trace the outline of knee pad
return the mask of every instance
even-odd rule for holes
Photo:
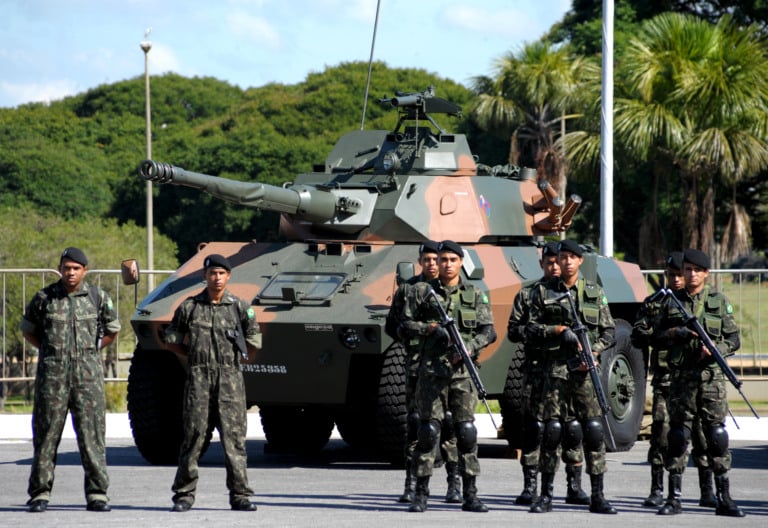
[[[409,442],[413,442],[417,439],[418,431],[420,424],[420,415],[416,412],[412,412],[407,415],[406,427],[407,425],[407,438]]]
[[[534,451],[542,442],[545,426],[543,422],[536,420],[529,420],[524,429],[523,440],[523,444],[527,451]]]
[[[683,426],[676,425],[671,428],[668,437],[668,442],[667,451],[669,456],[676,458],[684,455],[690,440],[690,436],[691,434],[689,429]]]
[[[477,430],[472,422],[461,422],[456,424],[455,431],[456,429],[457,447],[459,452],[464,453],[468,453],[474,450],[477,444]]]
[[[707,431],[708,435],[707,439],[708,443],[708,448],[709,454],[713,457],[722,457],[727,453],[729,441],[728,433],[724,427],[718,424],[718,425],[709,427]]]
[[[562,442],[563,448],[567,450],[576,448],[582,443],[583,437],[583,432],[581,424],[576,420],[571,420],[565,424]]]
[[[562,424],[557,420],[549,420],[545,425],[541,446],[548,451],[555,451],[560,443],[562,436]]]
[[[421,452],[430,452],[437,444],[439,433],[439,423],[432,421],[427,421],[420,424],[417,435],[417,449]]]
[[[583,439],[585,451],[591,451],[593,452],[601,450],[603,442],[603,434],[604,436],[603,426],[599,418],[588,418],[584,425],[584,439]]]

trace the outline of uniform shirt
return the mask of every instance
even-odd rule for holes
[[[444,373],[451,368],[449,350],[438,342],[431,330],[432,325],[441,321],[440,313],[433,303],[433,299],[426,300],[430,289],[434,289],[443,308],[456,322],[458,331],[474,360],[482,349],[496,340],[496,335],[489,303],[486,295],[473,286],[462,282],[455,286],[443,286],[437,278],[424,283],[418,283],[408,288],[402,312],[401,331],[405,336],[421,338],[422,367],[432,373]]]
[[[643,302],[636,317],[631,336],[632,345],[640,349],[646,349],[651,346],[654,330],[658,325],[665,299],[654,299],[655,294],[647,297]],[[668,351],[658,345],[652,347],[650,355],[650,370],[653,374],[652,385],[669,385],[670,381],[667,361]]]
[[[525,337],[533,347],[543,350],[554,351],[559,350],[561,338],[558,332],[558,326],[574,327],[577,322],[574,318],[568,298],[560,298],[566,291],[570,291],[580,321],[586,326],[593,353],[597,355],[615,343],[615,324],[609,308],[607,299],[601,287],[591,281],[580,279],[569,289],[559,276],[542,282],[538,287],[532,289],[530,301],[530,321],[525,328]]]
[[[62,283],[59,281],[37,292],[28,305],[20,325],[20,330],[34,335],[41,340],[40,357],[71,355],[76,356],[89,352],[97,352],[96,347],[99,321],[107,335],[119,332],[121,326],[111,299],[104,290],[83,282],[78,291],[68,294]],[[90,292],[95,289],[99,302],[98,313]]]
[[[226,289],[220,303],[213,304],[206,289],[202,292],[183,301],[174,314],[171,325],[165,332],[165,341],[170,344],[186,345],[188,349],[188,365],[193,366],[238,366],[240,354],[233,339],[227,335],[239,330],[241,325],[246,342],[256,348],[261,348],[261,336],[254,309],[245,301],[236,297]]]
[[[708,284],[697,294],[691,296],[685,288],[673,293],[681,302],[689,314],[696,316],[700,323],[717,347],[723,357],[731,356],[741,347],[738,327],[733,316],[733,308],[726,296],[711,289]],[[701,341],[697,338],[691,338],[681,341],[670,337],[669,329],[683,325],[684,317],[678,308],[671,302],[665,302],[659,320],[658,329],[654,331],[653,346],[669,348],[668,361],[670,368],[701,368],[712,367],[719,368],[712,356],[701,361]]]

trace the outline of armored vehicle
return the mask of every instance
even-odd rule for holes
[[[480,164],[469,148],[466,136],[441,130],[435,116],[459,115],[461,108],[428,90],[382,98],[379,103],[398,112],[395,130],[358,130],[343,135],[322,164],[281,187],[209,176],[146,159],[140,166],[140,176],[156,183],[189,186],[235,204],[281,212],[280,232],[284,242],[209,242],[141,302],[131,321],[138,340],[129,375],[128,408],[135,442],[143,456],[152,463],[175,463],[180,441],[183,361],[164,348],[162,334],[180,301],[202,289],[202,264],[206,254],[221,253],[233,264],[230,290],[253,303],[263,334],[263,349],[242,364],[249,406],[258,406],[269,451],[309,451],[323,448],[336,425],[342,438],[351,445],[372,447],[393,462],[401,460],[405,436],[404,357],[403,347],[384,332],[385,319],[397,282],[413,274],[419,244],[426,239],[458,241],[466,249],[462,277],[488,293],[499,339],[479,355],[480,373],[489,397],[500,399],[506,435],[513,447],[519,435],[520,350],[504,337],[513,301],[521,287],[540,278],[539,255],[546,237],[556,237],[568,227],[582,199],[574,195],[565,201],[531,169]],[[617,345],[603,356],[603,380],[612,408],[610,420],[616,442],[610,449],[628,449],[635,441],[643,409],[646,376],[641,352],[630,347],[630,323],[647,291],[639,267],[587,252],[582,273],[603,285],[617,324]]]

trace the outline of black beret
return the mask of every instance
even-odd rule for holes
[[[74,247],[67,247],[63,252],[60,258],[60,265],[65,258],[73,261],[82,265],[83,266],[87,266],[88,262],[87,257],[81,249]]]
[[[666,267],[670,269],[683,270],[683,252],[675,251],[676,252],[671,252],[668,256],[666,260]]]
[[[684,250],[683,257],[683,261],[687,262],[704,269],[710,269],[710,265],[711,263],[710,258],[707,254],[702,251],[695,249],[689,248]]]
[[[542,257],[549,256],[556,256],[558,252],[558,242],[549,242],[543,247],[542,252]]]
[[[439,253],[439,243],[432,240],[428,240],[419,245],[419,254],[428,253]]]
[[[463,251],[461,246],[457,243],[451,240],[445,240],[439,243],[438,248],[440,252],[450,252],[454,253],[463,258]]]
[[[557,248],[558,252],[567,251],[572,253],[579,257],[583,257],[583,250],[579,244],[573,240],[567,239],[559,242]]]
[[[230,263],[227,258],[219,254],[211,254],[205,258],[204,263],[204,269],[215,267],[223,268],[228,271],[231,271],[231,267]]]

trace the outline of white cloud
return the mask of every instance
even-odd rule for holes
[[[229,27],[235,36],[264,45],[273,50],[279,49],[281,43],[279,34],[267,20],[261,17],[251,15],[241,11],[237,11],[227,15],[227,19]]]
[[[181,62],[173,50],[169,47],[162,44],[153,43],[152,47],[149,52],[149,62],[150,74],[156,74],[170,72],[184,73]]]
[[[12,83],[4,81],[0,81],[0,91],[3,95],[3,100],[7,100],[10,104],[15,105],[31,102],[38,102],[49,103],[77,93],[78,87],[76,82],[68,79],[62,79],[48,82],[38,83]]]

